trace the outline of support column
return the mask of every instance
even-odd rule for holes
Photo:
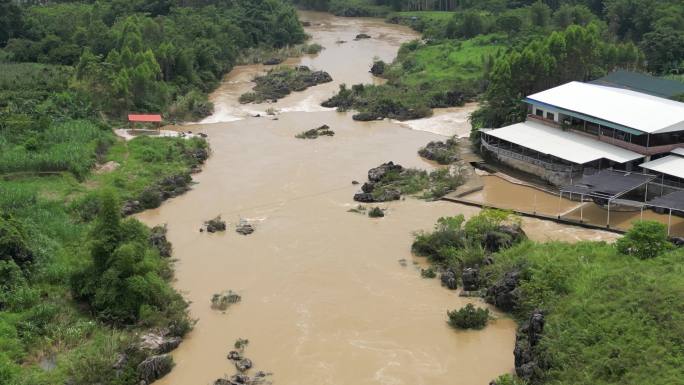
[[[671,229],[671,221],[672,213],[672,209],[669,209],[668,224],[668,236],[670,235]]]
[[[609,228],[610,228],[610,205],[611,201],[612,200],[608,199],[608,203],[607,210],[608,208],[607,217],[607,223],[606,227]]]
[[[580,223],[583,223],[583,207],[584,195],[581,195],[580,202]]]
[[[560,191],[559,194],[558,209],[558,213],[557,218],[560,219],[561,217],[561,207],[562,195],[562,191]]]

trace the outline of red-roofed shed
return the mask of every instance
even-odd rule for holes
[[[133,123],[136,122],[150,122],[161,123],[162,121],[162,116],[158,114],[129,114],[128,117],[129,122]]]

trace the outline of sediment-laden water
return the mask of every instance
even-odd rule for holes
[[[321,108],[318,103],[333,94],[338,85],[374,81],[368,71],[375,56],[390,62],[402,42],[419,37],[411,30],[370,19],[349,19],[314,13],[302,13],[302,18],[313,22],[307,32],[326,49],[318,56],[290,60],[290,64],[302,64],[329,72],[336,81],[291,95],[274,104],[240,105],[236,98],[251,87],[249,80],[265,68],[257,65],[236,68],[212,96],[217,114],[188,129],[208,133],[213,154],[201,173],[193,177],[198,184],[190,192],[138,217],[149,224],[168,223],[176,264],[176,286],[191,302],[191,314],[200,321],[174,355],[176,367],[159,385],[207,384],[236,370],[226,356],[237,337],[250,339],[246,355],[254,361],[256,370],[270,371],[276,384],[380,384],[479,385],[513,369],[514,322],[501,315],[484,330],[462,332],[448,328],[445,312],[471,302],[486,306],[478,299],[464,299],[441,287],[437,280],[422,279],[410,251],[413,231],[431,228],[439,217],[460,214],[473,215],[477,209],[446,202],[427,202],[411,199],[379,205],[387,210],[387,217],[378,220],[346,211],[357,205],[351,200],[358,187],[351,184],[352,180],[365,181],[367,169],[390,160],[409,167],[433,167],[418,157],[415,151],[429,141],[445,138],[434,133],[454,134],[440,129],[412,130],[405,124],[386,121],[366,123],[352,121],[351,115]],[[610,239],[614,235],[524,219],[524,229],[533,239]],[[210,309],[211,294],[230,289],[239,292],[243,299],[224,314]],[[226,234],[199,233],[202,222],[219,214],[230,223]],[[327,124],[337,135],[313,140],[294,139],[295,133]],[[257,232],[245,237],[234,232],[234,226],[242,218],[254,223]],[[250,117],[271,107],[281,111],[277,119]],[[368,33],[373,39],[353,41],[357,33]]]

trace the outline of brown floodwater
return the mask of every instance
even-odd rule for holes
[[[162,385],[209,384],[221,376],[236,373],[226,356],[237,338],[247,338],[250,342],[245,354],[254,361],[255,369],[274,373],[272,379],[276,384],[413,384],[446,384],[479,385],[513,369],[514,322],[495,311],[496,319],[482,331],[455,331],[446,324],[446,311],[470,302],[486,306],[480,299],[465,299],[439,286],[438,280],[420,279],[419,268],[423,261],[410,255],[413,231],[430,229],[439,217],[460,214],[470,216],[478,212],[475,208],[444,202],[426,202],[411,198],[379,206],[388,210],[385,218],[375,219],[347,211],[357,205],[351,199],[357,188],[351,180],[365,181],[367,170],[389,159],[409,167],[432,168],[415,154],[418,148],[431,140],[445,138],[431,132],[413,130],[404,125],[388,121],[365,123],[352,121],[350,114],[321,109],[316,104],[332,94],[339,82],[354,83],[373,81],[367,71],[375,56],[390,61],[402,42],[418,37],[413,31],[371,19],[350,19],[305,12],[301,17],[314,23],[306,32],[327,48],[318,56],[290,60],[330,72],[336,82],[296,93],[272,105],[239,105],[235,99],[248,88],[251,77],[264,69],[259,65],[241,67],[232,72],[212,97],[218,112],[203,123],[191,126],[193,131],[207,132],[213,152],[191,191],[137,217],[150,225],[167,223],[176,261],[176,287],[191,301],[190,312],[199,323],[173,355],[177,367],[158,383]],[[525,218],[524,228],[533,239],[592,239],[603,233]],[[230,307],[225,314],[210,308],[211,295],[229,289],[242,295],[242,302]],[[295,133],[327,123],[337,135],[313,140],[294,139]],[[199,233],[202,222],[219,214],[230,223],[227,232],[220,234]],[[245,237],[233,232],[241,218],[254,224],[257,232]],[[249,117],[253,111],[264,112],[269,106],[281,110],[278,119]],[[353,42],[354,35],[363,32],[374,38]]]
[[[609,222],[612,229],[628,230],[633,222],[641,220],[651,220],[660,222],[668,226],[672,236],[684,236],[684,218],[677,216],[662,215],[650,210],[644,210],[643,214],[638,208],[612,206],[609,218],[607,208],[588,202],[581,203],[576,200],[570,200],[566,193],[562,198],[557,194],[553,194],[524,185],[514,184],[494,175],[482,177],[484,188],[480,191],[467,195],[466,199],[486,205],[499,208],[540,214],[548,216],[556,216],[560,214],[563,218],[599,226],[606,226]],[[602,231],[591,231],[595,235],[587,237],[584,230],[578,228],[572,229],[568,228],[568,232],[579,232],[580,236],[575,239],[591,239],[608,241],[616,237]]]

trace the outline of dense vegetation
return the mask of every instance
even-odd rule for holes
[[[170,119],[197,119],[212,112],[206,95],[242,55],[283,48],[306,38],[291,6],[277,0],[245,1],[144,1],[30,2],[0,1],[0,385],[97,384],[137,384],[150,373],[141,374],[138,365],[156,352],[140,349],[140,335],[153,330],[176,342],[193,326],[184,299],[169,285],[173,275],[170,244],[166,241],[164,228],[149,229],[133,218],[124,219],[121,215],[160,205],[163,200],[187,191],[191,173],[207,158],[207,143],[202,139],[140,137],[126,143],[116,139],[110,128],[128,111],[162,111]],[[171,358],[161,355],[155,363],[171,369]]]
[[[534,363],[534,371],[526,372],[528,384],[674,384],[683,378],[682,330],[684,307],[679,299],[684,293],[682,274],[683,251],[663,242],[667,238],[666,229],[662,224],[646,221],[636,226],[615,245],[599,242],[582,242],[574,244],[559,242],[537,243],[529,241],[512,242],[495,251],[486,246],[492,230],[512,219],[503,213],[486,210],[466,222],[462,217],[441,218],[434,232],[418,234],[413,248],[417,254],[428,256],[439,266],[471,266],[479,269],[481,286],[488,287],[488,299],[492,287],[512,284],[507,294],[512,306],[507,309],[521,324],[516,347],[516,370],[527,353],[520,353],[530,326],[530,314],[543,314],[542,329],[529,353]],[[449,312],[450,322],[465,323],[476,315],[475,309]],[[642,240],[648,240],[647,254],[643,255],[629,245],[642,245]],[[508,375],[496,382],[501,385],[520,383]],[[657,363],[643,356],[661,356]],[[493,303],[501,305],[496,298]]]
[[[473,117],[473,127],[496,127],[523,119],[524,107],[520,100],[525,95],[572,80],[591,80],[618,68],[645,70],[657,75],[680,74],[684,69],[684,9],[677,0],[657,1],[652,0],[554,1],[487,1],[337,0],[294,1],[301,6],[336,11],[342,9],[368,10],[369,15],[385,14],[389,22],[409,25],[423,34],[423,41],[406,43],[393,63],[378,63],[371,72],[388,79],[388,83],[380,86],[346,87],[328,105],[360,111],[357,118],[370,119],[384,117],[415,118],[430,115],[430,108],[456,105],[481,94],[482,106]]]
[[[241,52],[252,47],[282,47],[302,42],[305,35],[292,7],[279,0],[237,1],[212,0],[202,1],[129,1],[51,2],[46,6],[16,7],[3,0],[3,7],[12,9],[16,16],[11,23],[1,23],[0,43],[5,61],[38,63],[68,66],[74,68],[71,85],[59,87],[69,93],[61,98],[78,98],[78,94],[86,94],[91,105],[117,118],[127,111],[161,111],[170,113],[172,118],[185,119],[196,118],[210,113],[212,108],[206,99],[206,93],[215,87],[223,74],[235,64]]]

